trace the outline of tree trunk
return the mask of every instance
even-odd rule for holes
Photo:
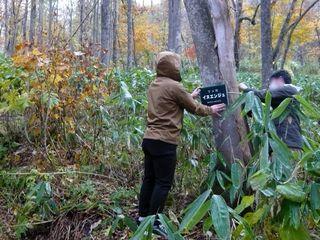
[[[237,0],[236,3],[235,23],[235,28],[234,41],[234,45],[235,61],[236,69],[239,70],[240,64],[240,41],[241,23],[241,18],[243,5],[243,1],[241,0]]]
[[[291,20],[292,16],[294,12],[295,6],[297,2],[297,0],[292,0],[286,17],[282,25],[278,38],[277,43],[273,51],[273,62],[276,62],[279,56],[279,52],[280,52],[284,41],[287,33],[287,29]]]
[[[82,48],[83,46],[83,42],[84,26],[83,20],[84,18],[84,0],[79,0],[79,22],[80,26],[79,33],[79,43]]]
[[[113,22],[109,19],[111,19],[111,0],[102,0],[101,5],[101,45],[102,49],[101,54],[101,62],[108,66],[110,63],[111,57],[111,43],[110,45],[111,39],[112,27],[111,22]]]
[[[234,58],[233,30],[231,24],[226,2],[219,0],[184,0],[188,16],[197,55],[198,63],[200,70],[201,76],[205,86],[225,83],[229,92],[237,93],[239,92],[236,80],[236,72]],[[244,119],[240,116],[240,109],[223,121],[213,118],[213,128],[215,139],[215,144],[218,151],[222,154],[224,158],[229,164],[239,160],[246,163],[250,158],[250,150],[249,145],[246,139],[247,129]],[[238,95],[229,94],[229,99],[231,103],[235,100]]]
[[[272,41],[271,20],[271,0],[261,0],[261,52],[262,72],[261,70],[262,78],[262,86],[263,88],[267,88],[269,84],[269,78],[271,74],[273,69],[272,52]]]
[[[50,46],[53,44],[53,36],[52,32],[53,18],[54,14],[53,13],[53,0],[49,0],[49,7],[48,12],[49,10],[48,14],[49,12],[48,21],[48,41],[47,45]]]
[[[4,0],[4,46],[5,50],[7,47],[8,41],[8,37],[9,21],[9,13],[8,0]]]
[[[128,69],[134,66],[134,48],[133,29],[133,25],[132,6],[132,0],[127,0],[127,67]]]
[[[114,64],[116,65],[118,61],[118,37],[119,19],[119,4],[118,0],[114,0],[114,4],[113,25],[113,54],[112,59]]]
[[[37,31],[38,31],[37,35],[38,34],[37,38],[38,43],[38,47],[42,48],[43,42],[43,21],[44,5],[44,0],[39,0],[38,17],[38,26]]]
[[[182,52],[181,51],[181,4],[181,0],[170,0],[168,1],[169,5],[169,23],[168,44],[168,50],[178,53]]]
[[[25,7],[24,14],[22,22],[22,32],[23,42],[26,42],[27,40],[27,29],[28,13],[28,0],[25,0]]]
[[[36,15],[36,0],[31,0],[31,5],[30,18],[29,35],[29,39],[30,47],[32,48],[34,45],[35,35],[35,31]]]

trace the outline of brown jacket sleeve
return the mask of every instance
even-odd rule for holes
[[[189,112],[196,115],[203,116],[207,116],[211,115],[212,112],[210,107],[204,105],[193,99],[193,98],[190,93],[188,93],[185,89],[182,84],[180,84],[180,83],[176,85],[173,92],[175,98],[179,106],[185,109]]]

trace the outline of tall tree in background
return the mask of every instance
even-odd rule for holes
[[[221,83],[225,83],[229,91],[237,93],[239,91],[236,79],[236,71],[234,58],[233,37],[234,33],[231,25],[228,7],[226,1],[214,0],[184,0],[185,5],[187,12],[193,39],[195,45],[200,72],[205,86]],[[250,159],[250,150],[249,145],[246,139],[247,132],[246,131],[247,127],[244,120],[241,116],[239,110],[222,122],[221,120],[213,119],[213,128],[215,139],[215,143],[218,151],[222,153],[224,159],[230,163],[240,160],[245,162]],[[235,99],[236,95],[230,95],[229,98],[232,103]]]
[[[43,22],[44,6],[44,0],[39,0],[38,9],[38,18],[37,35],[37,39],[38,47],[42,48],[43,42]]]
[[[10,7],[8,25],[8,33],[6,45],[5,47],[6,47],[5,51],[8,56],[12,56],[13,55],[17,39],[18,33],[18,24],[20,20],[19,15],[20,17],[20,11],[22,0],[11,0]]]
[[[118,0],[114,0],[113,21],[113,53],[112,60],[114,64],[117,64],[119,56],[118,57],[119,52],[118,54],[119,49],[118,51],[119,27],[119,2]]]
[[[53,19],[54,15],[53,4],[53,0],[49,0],[48,17],[48,41],[47,45],[50,46],[53,42]]]
[[[262,80],[262,86],[263,88],[267,88],[269,84],[269,78],[272,72],[273,67],[272,48],[272,40],[271,19],[271,0],[261,0],[261,58],[262,66],[261,70]]]
[[[8,35],[9,19],[9,13],[8,0],[4,0],[4,39],[5,37],[4,44],[5,48],[6,48],[8,41]]]
[[[31,4],[30,19],[29,34],[29,38],[30,46],[33,47],[34,45],[35,37],[35,33],[36,17],[36,9],[37,3],[36,5],[36,0],[31,0]]]
[[[128,69],[134,66],[134,46],[133,27],[133,23],[132,4],[132,0],[127,0],[127,67]]]
[[[22,33],[23,41],[26,42],[27,40],[27,30],[28,14],[28,0],[25,0],[25,6],[24,13],[22,21]]]
[[[79,43],[82,47],[83,46],[83,42],[84,28],[84,8],[85,8],[84,4],[84,0],[80,0],[78,1],[79,5],[79,22],[80,26],[79,33]]]
[[[180,53],[181,51],[180,41],[181,37],[181,0],[170,0],[168,1],[169,5],[169,9],[168,7],[169,15],[169,25],[168,44],[168,49],[173,52]]]
[[[112,0],[102,0],[101,3],[101,44],[102,50],[100,55],[102,63],[106,64],[107,66],[110,64],[111,56],[111,46],[113,46],[109,43],[112,43],[112,7]]]

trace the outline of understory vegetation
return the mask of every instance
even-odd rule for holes
[[[84,52],[54,51],[45,54],[35,49],[30,54],[17,54],[12,60],[0,55],[0,161],[1,165],[0,180],[0,239],[88,239],[92,236],[96,239],[151,239],[151,227],[156,216],[148,217],[138,229],[136,224],[138,195],[142,173],[143,156],[140,147],[145,126],[147,101],[145,91],[155,75],[151,69],[135,68],[129,71],[105,68],[96,60]],[[178,164],[174,188],[169,197],[165,214],[157,216],[166,228],[170,239],[208,239],[215,235],[220,239],[280,239],[319,239],[320,203],[320,96],[319,67],[305,67],[292,63],[288,67],[294,75],[294,83],[302,88],[301,94],[296,98],[300,104],[296,109],[301,117],[304,140],[304,150],[300,153],[292,153],[276,135],[272,119],[285,117],[291,100],[287,99],[276,109],[270,110],[270,94],[264,104],[252,94],[243,94],[226,112],[224,117],[241,107],[244,116],[251,111],[252,118],[246,118],[251,129],[248,138],[252,143],[254,155],[248,164],[238,161],[229,166],[215,150],[212,142],[211,119],[195,117],[189,114],[185,115],[181,146],[178,151]],[[238,74],[238,80],[259,88],[260,78],[259,69],[254,60],[245,60]],[[184,84],[190,91],[200,84],[198,69],[185,62],[183,72]],[[269,152],[273,150],[273,161],[269,163]],[[225,167],[229,171],[222,171],[217,165]]]

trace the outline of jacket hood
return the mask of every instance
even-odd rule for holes
[[[166,52],[162,52],[157,55],[156,62],[156,68],[157,76],[160,77],[166,77],[172,79],[176,81],[180,81],[182,80],[180,72],[181,59],[179,55],[175,53],[167,51]]]

